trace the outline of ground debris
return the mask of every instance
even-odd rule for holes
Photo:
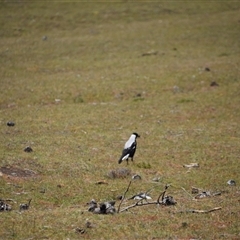
[[[162,201],[162,204],[166,206],[173,205],[177,204],[177,203],[172,196],[165,196]]]
[[[232,186],[236,186],[236,181],[231,179],[232,180],[228,180],[227,183],[228,185]]]
[[[5,201],[0,199],[0,211],[11,211],[12,209],[12,208],[9,204],[5,203]]]
[[[217,83],[218,82],[212,81],[210,85],[212,87],[218,87],[220,85]]]
[[[166,206],[169,205],[173,205],[177,204],[177,203],[172,196],[165,196],[165,194],[170,185],[171,184],[166,184],[165,187],[164,191],[160,193],[156,201],[147,201],[149,199],[153,199],[147,194],[151,191],[150,190],[144,193],[145,192],[140,192],[142,193],[136,195],[126,200],[135,199],[133,200],[138,200],[137,202],[131,205],[124,207],[126,208],[121,209],[121,206],[129,189],[132,182],[132,180],[131,180],[128,185],[127,188],[122,197],[121,200],[120,204],[119,204],[117,212],[120,213],[126,211],[127,211],[132,208],[137,207],[149,205],[162,205]],[[144,199],[146,202],[143,202]]]
[[[222,192],[221,191],[215,192],[207,191],[194,187],[192,187],[192,194],[198,194],[193,198],[196,199],[201,199],[203,198],[216,196],[221,195]]]
[[[7,121],[7,126],[11,127],[15,126],[15,123],[11,121],[9,121],[8,123]]]
[[[215,207],[215,208],[207,210],[203,210],[189,209],[183,211],[179,211],[176,213],[209,213],[215,211],[220,210],[223,208],[221,207]]]
[[[85,229],[83,228],[79,228],[78,226],[75,230],[76,233],[84,234],[85,233]]]
[[[19,207],[19,211],[26,210],[28,210],[30,206],[31,200],[33,199],[30,199],[28,203],[20,204]]]
[[[33,151],[33,149],[29,146],[28,146],[24,148],[24,151],[29,153]]]
[[[101,203],[98,204],[93,198],[89,203],[86,204],[89,205],[88,211],[92,212],[96,214],[114,214],[116,211],[115,207],[114,204],[115,206],[115,201],[108,201]]]
[[[198,168],[199,166],[199,164],[197,163],[192,163],[188,164],[184,164],[183,167],[190,168]]]
[[[106,181],[102,180],[98,181],[94,184],[100,185],[104,184],[108,185],[108,183]]]
[[[21,169],[17,167],[13,166],[4,166],[0,168],[0,172],[4,175],[11,177],[21,177],[19,178],[33,177],[38,174],[32,170],[28,169]]]
[[[95,227],[91,222],[87,220],[84,227],[79,227],[75,228],[75,232],[81,234],[82,234],[86,233],[87,229],[89,229]]]
[[[136,174],[135,173],[132,177],[133,180],[141,180],[142,179],[140,175]]]
[[[133,196],[128,199],[129,200],[133,199],[134,200],[143,200],[141,201],[146,200],[146,201],[152,199],[150,195],[147,193],[142,192],[140,193],[139,193]]]
[[[142,56],[144,56],[157,55],[158,53],[158,51],[148,51],[150,52],[142,53]]]
[[[126,168],[117,168],[119,169],[112,170],[109,172],[107,176],[110,178],[114,179],[117,178],[125,178],[131,175],[131,170]]]
[[[160,182],[162,179],[162,177],[157,177],[159,176],[155,177],[151,180],[154,182]]]

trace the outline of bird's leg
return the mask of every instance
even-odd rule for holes
[[[127,163],[128,166],[128,159],[126,159]]]

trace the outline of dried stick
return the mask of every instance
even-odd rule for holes
[[[159,196],[157,200],[157,201],[148,202],[144,203],[143,202],[142,203],[143,199],[141,199],[134,204],[131,205],[124,208],[125,209],[120,210],[120,206],[122,202],[121,200],[118,210],[118,214],[120,212],[126,211],[130,209],[135,207],[140,206],[153,205],[151,204],[157,205],[162,204],[162,202],[164,198],[166,191],[170,185],[166,185],[165,188],[165,189]],[[125,193],[124,195],[124,197],[127,192],[129,188],[130,184],[129,184],[128,188]],[[160,200],[161,197],[161,202]]]
[[[140,200],[134,204],[131,205],[126,207],[120,211],[118,212],[123,212],[129,210],[131,208],[138,206],[142,206],[154,204],[158,204],[158,202],[156,201],[143,203],[139,203],[143,200]]]
[[[184,211],[180,211],[180,213],[186,212],[187,213],[207,213],[215,211],[220,210],[223,208],[221,207],[215,207],[215,208],[208,210],[198,210],[192,209]]]
[[[126,195],[129,190],[130,186],[132,182],[132,181],[131,179],[126,190],[124,193],[120,203],[118,207],[117,213],[118,212],[119,213],[120,212],[120,208],[122,204],[122,203],[124,200]]]
[[[165,185],[165,189],[159,196],[157,200],[157,204],[161,204],[160,201],[161,195],[162,197],[161,201],[163,201],[166,191],[170,185],[166,184],[168,185]]]

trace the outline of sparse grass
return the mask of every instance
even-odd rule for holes
[[[177,1],[140,3],[123,2],[113,3],[77,3],[4,1],[0,9],[0,70],[1,74],[0,109],[0,167],[9,166],[32,170],[38,174],[33,178],[0,177],[0,199],[14,199],[12,212],[1,212],[0,239],[77,239],[81,237],[91,239],[239,239],[239,183],[240,129],[239,125],[240,85],[239,60],[240,40],[240,2]],[[129,195],[152,189],[151,196],[155,199],[168,182],[172,185],[168,191],[179,204],[171,207],[146,206],[111,216],[95,215],[86,211],[86,203],[95,198],[98,202],[112,199],[124,193],[130,178],[109,178],[108,173],[120,167],[127,168],[132,172],[141,175],[142,180],[134,182],[129,191]],[[134,163],[118,165],[117,161],[125,141],[134,130],[141,134]],[[192,200],[191,193],[192,186],[214,191],[221,191],[223,195],[199,200]],[[188,209],[210,209],[216,207],[223,207],[218,211],[206,214],[178,213]],[[29,198],[33,198],[29,211],[18,213],[19,203],[26,203]],[[84,228],[87,219],[94,225],[83,234],[74,232],[76,228]],[[192,162],[200,163],[199,168],[189,171],[182,166]],[[231,178],[237,182],[236,187],[229,187],[226,183]],[[34,148],[32,154],[22,151],[27,146]],[[5,125],[10,120],[17,124],[13,128]],[[210,87],[212,81],[219,83],[218,87]],[[156,177],[161,177],[158,183],[151,181]],[[142,56],[152,51],[158,54]],[[109,183],[99,185],[98,180]]]

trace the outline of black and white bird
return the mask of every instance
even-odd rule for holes
[[[125,142],[124,148],[122,152],[122,154],[118,162],[119,164],[123,161],[126,160],[128,165],[128,160],[130,157],[132,162],[133,160],[133,158],[136,150],[137,144],[136,139],[141,136],[137,133],[135,132],[133,133],[132,133],[130,137],[126,143]]]

